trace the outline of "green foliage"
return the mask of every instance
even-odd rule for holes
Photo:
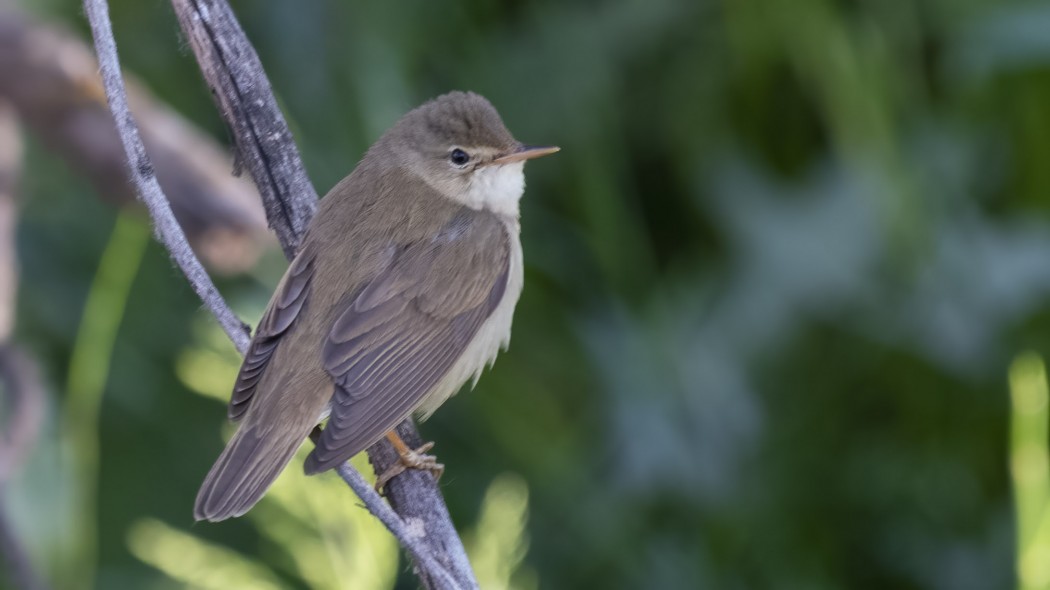
[[[1019,445],[1046,445],[1046,414],[1012,415],[1004,377],[1019,350],[1050,354],[1050,132],[1050,3],[1038,0],[723,0],[462,2],[302,0],[234,3],[251,40],[255,41],[321,193],[349,171],[371,141],[409,107],[454,87],[488,95],[521,141],[562,145],[561,154],[530,165],[522,218],[527,284],[515,320],[513,345],[472,392],[455,397],[422,427],[448,469],[442,485],[455,520],[462,525],[480,573],[492,587],[970,589],[1038,587],[1042,561],[1043,480],[1022,478],[1018,463],[1046,467]],[[336,480],[303,477],[294,465],[259,510],[233,523],[190,527],[195,489],[221,446],[222,406],[190,391],[226,396],[235,360],[159,248],[150,246],[135,276],[111,354],[101,339],[91,345],[110,367],[98,411],[97,588],[215,587],[201,577],[221,556],[233,575],[258,575],[276,588],[415,587],[387,538],[370,526]],[[52,440],[72,427],[96,431],[89,411],[78,426],[59,421],[76,402],[70,391],[87,385],[70,368],[79,325],[115,214],[39,146],[30,150],[25,177],[19,336],[44,363],[54,395]],[[158,94],[221,139],[227,137],[165,3],[113,1],[114,24],[124,63]],[[59,580],[89,575],[64,561],[55,543],[63,521],[52,514],[61,474],[74,468],[46,437],[9,501],[43,569]],[[224,278],[221,287],[244,318],[254,323],[285,263],[274,255],[251,276]],[[32,1],[25,8],[84,32],[76,0]],[[1010,372],[1016,400],[1039,383],[1035,357],[1021,356]],[[1010,465],[1019,483],[1011,496]]]
[[[1016,359],[1011,367],[1010,375],[1012,410],[1010,467],[1013,478],[1016,509],[1017,533],[1017,572],[1020,590],[1042,590],[1050,587],[1050,570],[1046,557],[1050,549],[1050,512],[1046,511],[1050,503],[1050,454],[1048,450],[1048,429],[1050,425],[1046,370],[1042,360],[1038,355],[1029,353]]]

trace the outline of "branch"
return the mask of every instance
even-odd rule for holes
[[[84,5],[91,27],[107,99],[119,132],[130,168],[129,174],[140,198],[146,206],[155,225],[154,229],[159,239],[163,243],[198,295],[240,352],[244,354],[249,344],[249,328],[232,313],[188,244],[185,235],[157,181],[153,166],[145,150],[135,121],[130,112],[108,13],[108,6],[105,0],[85,0]]]
[[[306,176],[296,146],[273,97],[268,81],[256,54],[224,0],[173,0],[174,8],[217,101],[236,138],[240,162],[247,167],[260,190],[269,221],[289,259],[297,250],[316,207],[316,195]],[[395,509],[407,509],[398,517],[348,464],[338,470],[373,515],[382,521],[413,557],[422,582],[427,588],[479,588],[434,478],[428,474],[405,472],[386,485]],[[119,68],[105,0],[83,0],[99,53],[107,95],[131,162],[143,199],[164,198],[157,186],[155,195],[146,191],[151,188],[148,161],[134,133],[134,124],[121,95]],[[399,459],[385,440],[368,449],[374,467],[381,472]],[[404,438],[419,440],[413,421],[407,420],[398,427]],[[183,240],[163,241],[173,253],[188,251]],[[187,273],[187,277],[198,290],[197,278]],[[224,316],[211,309],[218,319]]]
[[[336,468],[337,473],[359,497],[373,515],[383,523],[399,542],[413,557],[419,567],[417,572],[428,588],[438,588],[457,589],[462,588],[444,567],[445,561],[441,555],[434,555],[432,547],[428,546],[426,537],[420,530],[412,530],[410,519],[405,519],[384,502],[377,492],[348,461]],[[310,435],[311,440],[316,443],[322,430],[318,427]],[[454,529],[451,534],[458,539]],[[430,580],[434,576],[438,580]]]
[[[0,413],[6,419],[0,429],[0,554],[10,587],[31,590],[43,590],[46,586],[34,571],[29,557],[7,515],[5,496],[7,484],[29,456],[38,438],[45,413],[45,392],[41,384],[36,364],[9,342],[13,326],[18,273],[15,252],[15,238],[16,204],[15,193],[21,157],[21,143],[13,112],[8,104],[0,102],[0,380],[4,403]]]
[[[305,234],[309,222],[316,210],[317,195],[306,173],[293,138],[282,115],[256,52],[242,31],[229,6],[223,1],[195,0],[173,0],[174,9],[225,120],[231,126],[237,149],[238,162],[247,168],[261,194],[270,227],[275,231],[287,257],[293,258]]]
[[[102,199],[121,204],[137,201],[135,189],[128,183],[126,157],[107,105],[94,53],[83,41],[54,25],[40,23],[0,1],[0,98],[12,105],[24,127],[86,179]],[[132,78],[127,79],[129,102],[137,118],[145,144],[156,169],[157,178],[170,199],[171,207],[195,250],[210,269],[228,273],[247,270],[273,238],[267,229],[265,213],[251,181],[229,175],[231,157],[216,141],[155,97]]]
[[[392,508],[405,522],[413,524],[426,539],[435,557],[464,588],[479,588],[465,550],[452,521],[434,476],[426,471],[408,469],[387,483],[384,490]],[[369,458],[377,474],[383,473],[400,460],[398,452],[384,439],[368,449]],[[411,419],[401,422],[396,431],[409,448],[419,448],[424,442]],[[419,575],[426,588],[441,588],[448,587],[427,578],[427,571],[421,571]]]

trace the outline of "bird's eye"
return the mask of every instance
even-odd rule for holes
[[[449,159],[451,163],[459,167],[465,166],[470,161],[470,156],[466,152],[458,148],[454,148],[449,155]]]

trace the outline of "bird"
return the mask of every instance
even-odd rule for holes
[[[315,427],[324,426],[303,466],[307,476],[332,469],[386,436],[400,453],[402,467],[440,468],[424,447],[409,450],[392,429],[411,414],[425,419],[469,380],[476,384],[480,375],[509,344],[513,313],[523,287],[523,255],[520,240],[519,203],[524,191],[524,162],[559,151],[558,146],[528,147],[514,138],[491,103],[478,93],[454,91],[432,99],[404,115],[369,148],[355,168],[322,199],[297,252],[275,290],[253,336],[235,382],[227,416],[239,426],[205,478],[193,506],[195,519],[215,522],[246,514],[262,497]]]

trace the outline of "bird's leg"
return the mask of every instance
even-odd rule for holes
[[[387,440],[393,445],[399,456],[399,461],[391,466],[377,478],[375,489],[381,493],[387,482],[408,469],[414,469],[427,470],[434,474],[436,480],[440,478],[444,470],[444,465],[437,462],[436,456],[424,454],[434,446],[434,442],[428,442],[414,450],[409,448],[393,430],[386,434]]]

